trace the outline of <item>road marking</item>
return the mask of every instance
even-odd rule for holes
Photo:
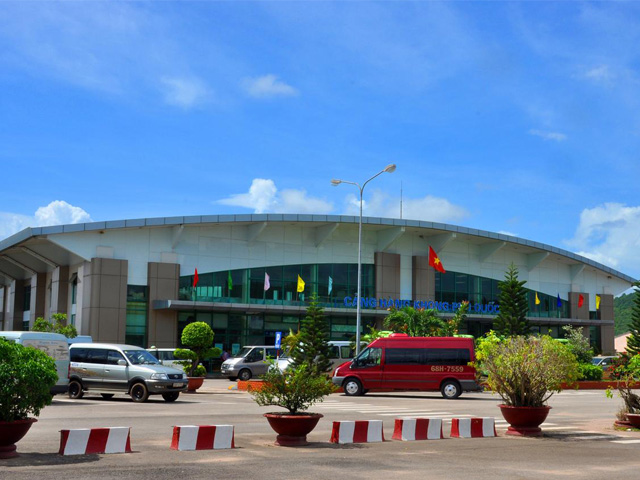
[[[640,443],[640,439],[636,439],[634,440],[614,440],[610,443],[628,444],[636,444]]]

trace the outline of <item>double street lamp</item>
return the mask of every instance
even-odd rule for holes
[[[342,183],[354,185],[359,189],[360,195],[359,229],[358,234],[358,257],[357,288],[357,299],[356,322],[356,357],[360,352],[361,320],[361,261],[362,239],[362,220],[363,198],[363,191],[368,182],[369,182],[383,173],[393,173],[396,169],[396,164],[391,164],[364,182],[361,187],[359,183],[337,179],[332,179],[331,184],[336,187]]]

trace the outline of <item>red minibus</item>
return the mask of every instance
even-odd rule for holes
[[[473,338],[445,337],[410,337],[405,334],[393,334],[388,337],[376,339],[354,359],[337,367],[332,378],[333,383],[343,388],[345,394],[351,396],[362,395],[370,391],[440,391],[444,398],[455,399],[464,391],[481,391],[482,387],[476,382],[475,368],[467,364],[475,360],[474,343]]]

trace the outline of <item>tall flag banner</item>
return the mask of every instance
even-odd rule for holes
[[[596,310],[599,310],[600,306],[600,302],[601,298],[599,295],[596,295]]]
[[[328,295],[331,295],[333,284],[333,280],[331,276],[329,276],[328,287]]]
[[[265,292],[269,290],[270,288],[270,278],[267,272],[265,272],[264,289]]]
[[[536,291],[535,294],[535,304],[538,305],[541,303],[538,297],[538,295]]]
[[[299,293],[304,292],[305,284],[305,283],[300,276],[301,275],[298,275],[297,288],[297,292]]]
[[[557,300],[557,307],[560,308],[562,307],[562,301],[558,293]]]
[[[582,294],[579,294],[578,304],[578,308],[580,308],[582,307],[584,302],[584,298]]]
[[[193,281],[193,285],[194,289],[196,287],[199,280],[197,268],[196,267]]]
[[[228,290],[230,293],[233,287],[233,283],[230,271],[228,271]]]
[[[439,258],[430,245],[429,248],[429,266],[433,267],[436,270],[442,273],[446,273],[446,272]]]

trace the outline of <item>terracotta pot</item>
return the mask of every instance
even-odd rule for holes
[[[306,437],[315,427],[323,415],[315,413],[301,413],[293,415],[286,413],[268,413],[264,414],[273,430],[278,433],[275,444],[282,446],[301,446],[308,445]]]
[[[534,407],[517,407],[500,404],[499,407],[504,418],[510,425],[506,433],[507,435],[522,436],[542,436],[542,431],[539,426],[545,421],[551,408],[550,406]]]
[[[16,451],[16,443],[23,438],[31,427],[37,420],[36,418],[27,418],[27,419],[10,422],[0,422],[0,459],[6,459],[20,456]]]
[[[188,382],[187,391],[192,393],[202,386],[204,381],[205,377],[186,377],[188,378]]]
[[[640,428],[640,414],[635,414],[627,413],[626,415],[628,423],[634,428]]]

